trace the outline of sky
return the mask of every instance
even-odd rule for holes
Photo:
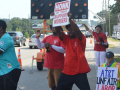
[[[0,18],[7,18],[8,20],[10,14],[10,18],[17,17],[24,18],[28,18],[29,14],[30,16],[30,11],[31,7],[30,6],[31,0],[0,0]],[[96,13],[102,10],[102,4],[103,0],[88,0],[88,9],[95,13]],[[90,12],[89,11],[89,16],[92,21],[94,15]],[[110,4],[113,4],[114,2],[114,0],[110,0]],[[107,1],[109,0],[105,0]]]

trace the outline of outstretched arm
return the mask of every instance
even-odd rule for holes
[[[93,31],[89,29],[86,25],[87,24],[83,24],[86,29],[86,30],[92,34],[93,34]]]
[[[69,19],[69,21],[71,25],[72,29],[80,41],[82,40],[82,33],[79,28],[71,19],[72,14],[70,12],[68,13]]]

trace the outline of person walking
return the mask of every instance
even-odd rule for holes
[[[20,65],[17,59],[15,51],[14,44],[12,37],[6,32],[6,28],[7,26],[5,21],[1,20],[0,21],[0,90],[17,90],[17,85],[21,74],[21,70]]]

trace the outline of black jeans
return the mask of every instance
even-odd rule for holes
[[[17,86],[16,85],[18,84],[19,78],[21,74],[21,69],[15,69],[10,72],[8,74],[0,76],[0,90],[16,90],[17,89]],[[10,79],[12,79],[10,80]],[[11,80],[13,80],[11,81]],[[12,82],[12,81],[14,81]],[[13,82],[15,82],[13,83]],[[10,79],[9,78],[10,78]]]
[[[86,73],[82,74],[72,75],[67,75],[63,73],[61,73],[60,78],[59,78],[56,90],[72,90],[73,83],[74,85],[75,83],[77,87],[81,90],[90,90],[90,88],[87,77]]]

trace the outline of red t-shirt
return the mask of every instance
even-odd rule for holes
[[[66,51],[66,55],[64,64],[64,68],[62,72],[68,75],[74,75],[82,73],[86,73],[90,71],[90,69],[84,54],[85,54],[86,40],[85,36],[83,34],[81,42],[78,38],[72,39],[68,36],[70,35],[65,35],[64,33],[64,37],[62,41],[65,46]]]
[[[46,52],[45,57],[44,67],[54,69],[63,69],[64,67],[64,53],[60,53],[55,50],[52,48],[50,48],[50,52]],[[43,43],[47,42],[53,45],[59,46],[64,48],[64,46],[60,40],[58,36],[54,36],[50,35],[50,36],[45,37],[43,41],[42,40]]]
[[[95,44],[94,49],[96,51],[106,51],[106,49],[103,45],[99,44]],[[99,32],[99,35],[104,41],[105,44],[107,42],[107,38],[105,34],[101,32],[100,34]],[[93,31],[94,41],[96,40],[97,42],[101,42],[99,39],[98,35],[95,31],[94,33]]]

